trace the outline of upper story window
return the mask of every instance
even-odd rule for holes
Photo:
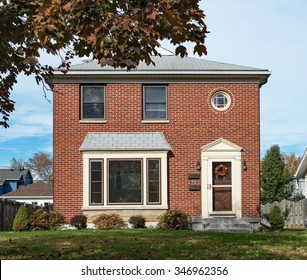
[[[81,119],[88,119],[92,120],[97,119],[105,119],[105,86],[99,85],[83,85],[85,86],[81,86]]]
[[[167,118],[167,87],[165,86],[144,86],[143,89],[143,119],[146,120],[166,120]]]
[[[231,104],[231,99],[229,95],[225,92],[221,91],[218,91],[213,95],[211,99],[211,103],[214,109],[221,111],[225,110],[229,108]]]

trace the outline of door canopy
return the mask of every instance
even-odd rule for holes
[[[202,152],[211,154],[214,153],[228,153],[237,152],[241,153],[243,149],[243,148],[223,138],[220,138],[202,147],[201,150]]]

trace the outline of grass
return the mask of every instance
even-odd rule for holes
[[[203,259],[214,260],[237,260],[265,260],[270,259],[307,260],[307,229],[286,230],[276,233],[239,234],[231,233],[210,233],[187,231],[147,229],[123,229],[121,230],[86,230],[46,231],[12,232],[0,232],[0,259],[25,259],[29,260],[52,259],[66,260],[77,259],[89,260],[94,259],[107,259],[111,260],[128,259],[142,259],[146,260],[151,259],[161,260],[170,259],[199,260]]]

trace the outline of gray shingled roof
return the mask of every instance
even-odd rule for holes
[[[142,133],[115,133],[93,132],[89,132],[86,136],[80,148],[80,151],[106,151],[110,150],[115,151],[115,150],[126,151],[155,150],[159,151],[164,150],[166,151],[171,150],[171,146],[167,141],[162,133],[158,132]]]
[[[16,181],[20,180],[21,176],[26,175],[27,172],[29,172],[29,169],[21,169],[23,170],[15,169],[0,169],[0,185],[1,185],[7,180],[16,180]]]
[[[153,56],[152,58],[156,65],[148,65],[144,62],[140,62],[138,68],[130,71],[132,72],[145,71],[209,71],[260,71],[265,69],[262,69],[237,65],[218,62],[195,58],[187,57],[182,58],[178,56],[174,55],[168,55],[164,56]],[[126,69],[116,68],[115,70],[113,67],[107,66],[101,67],[96,60],[85,60],[83,63],[74,65],[71,66],[69,71],[93,71],[97,70],[104,71],[113,71],[117,72],[126,71]]]

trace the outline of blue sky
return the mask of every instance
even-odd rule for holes
[[[200,5],[206,14],[206,23],[210,32],[207,38],[208,55],[203,59],[248,66],[257,67],[270,70],[272,74],[267,84],[262,87],[261,92],[261,155],[273,144],[279,144],[282,152],[289,153],[294,152],[297,156],[302,155],[307,145],[307,112],[306,108],[307,100],[307,36],[305,36],[307,27],[307,1],[303,0],[290,1],[286,0],[203,0]],[[9,129],[0,128],[0,166],[8,166],[12,157],[20,158],[26,160],[36,152],[40,151],[52,153],[52,94],[47,95],[51,103],[44,99],[41,85],[37,86],[33,77],[27,77],[19,76],[19,82],[15,87],[11,97],[16,101],[15,111],[11,115]],[[60,58],[43,55],[42,62],[57,66],[60,62]],[[163,47],[174,50],[167,42],[162,42]],[[191,50],[191,45],[185,45]]]

